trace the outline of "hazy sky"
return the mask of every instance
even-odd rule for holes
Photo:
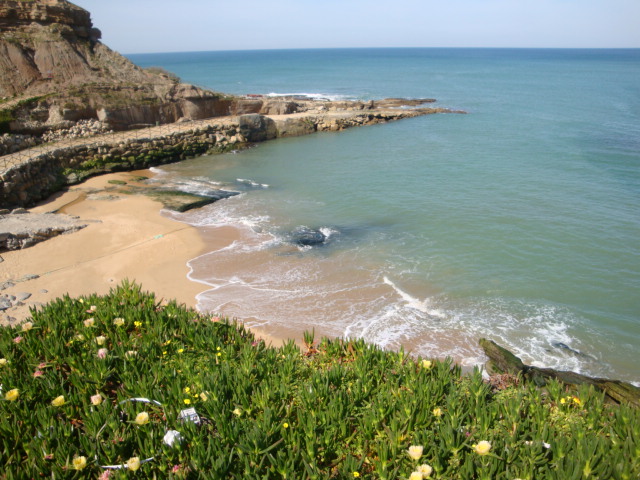
[[[368,47],[640,47],[640,0],[283,0],[71,0],[92,13],[94,25],[102,30],[104,43],[122,53],[297,48]]]

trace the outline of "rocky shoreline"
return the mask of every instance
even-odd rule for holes
[[[146,168],[208,153],[220,153],[248,147],[255,143],[277,138],[303,135],[324,131],[337,131],[352,127],[369,125],[437,113],[464,113],[443,108],[419,106],[431,99],[412,100],[394,99],[366,102],[299,101],[291,98],[274,101],[267,99],[247,99],[246,103],[239,103],[237,107],[246,113],[197,121],[181,122],[138,130],[62,140],[0,157],[0,208],[13,208],[30,206],[68,185],[73,185],[98,174]],[[273,114],[250,113],[252,110],[277,112]]]

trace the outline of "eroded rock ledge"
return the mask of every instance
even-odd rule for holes
[[[579,385],[590,385],[603,392],[611,401],[628,404],[640,408],[640,389],[629,383],[616,380],[590,377],[569,371],[560,371],[548,368],[540,368],[524,364],[520,358],[494,342],[486,339],[480,339],[479,343],[488,357],[487,367],[489,374],[508,374],[520,376],[540,387],[544,387],[550,380],[556,380],[569,386],[575,387]]]
[[[219,153],[247,147],[255,143],[282,137],[303,135],[321,131],[337,131],[356,126],[369,125],[430,114],[452,112],[448,109],[416,106],[432,100],[406,100],[394,99],[370,102],[297,101],[293,99],[278,99],[278,108],[267,100],[253,104],[253,109],[274,108],[276,113],[267,115],[254,113],[214,118],[200,121],[181,122],[138,130],[119,132],[91,137],[69,139],[0,157],[0,208],[12,208],[29,206],[68,185],[75,184],[91,176],[111,172],[145,168],[207,153]],[[280,113],[294,109],[294,113]]]

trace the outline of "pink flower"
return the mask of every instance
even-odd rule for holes
[[[44,375],[44,372],[40,370],[37,370],[33,373],[33,377],[36,378],[41,376]]]
[[[181,464],[177,464],[172,467],[172,473],[176,473],[180,471],[182,467],[182,465]]]
[[[97,357],[101,359],[102,359],[106,358],[108,351],[106,348],[102,348],[97,351]]]
[[[23,339],[23,337],[22,336],[18,336],[13,339],[13,341],[14,343],[19,344]]]
[[[43,362],[39,364],[38,367],[40,369],[44,368],[48,365],[47,364],[46,362]]]
[[[107,480],[110,478],[112,470],[106,470],[100,475],[99,480]]]

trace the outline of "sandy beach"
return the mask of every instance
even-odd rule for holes
[[[3,252],[0,267],[0,283],[11,281],[15,285],[4,290],[2,294],[13,295],[30,294],[29,298],[0,315],[0,321],[5,325],[20,323],[30,316],[29,308],[35,308],[64,295],[77,296],[95,293],[104,294],[126,279],[137,282],[146,290],[153,291],[159,299],[175,299],[188,307],[196,308],[196,295],[205,289],[204,285],[189,280],[187,261],[210,249],[221,248],[233,242],[238,233],[232,228],[217,229],[214,235],[165,217],[161,214],[162,204],[144,195],[123,193],[120,186],[108,182],[115,180],[135,184],[135,178],[141,175],[152,177],[153,173],[146,171],[117,173],[95,177],[53,197],[28,211],[35,213],[59,212],[78,217],[87,227],[75,232],[61,235],[21,250]],[[275,344],[281,341],[261,333],[261,336]]]

